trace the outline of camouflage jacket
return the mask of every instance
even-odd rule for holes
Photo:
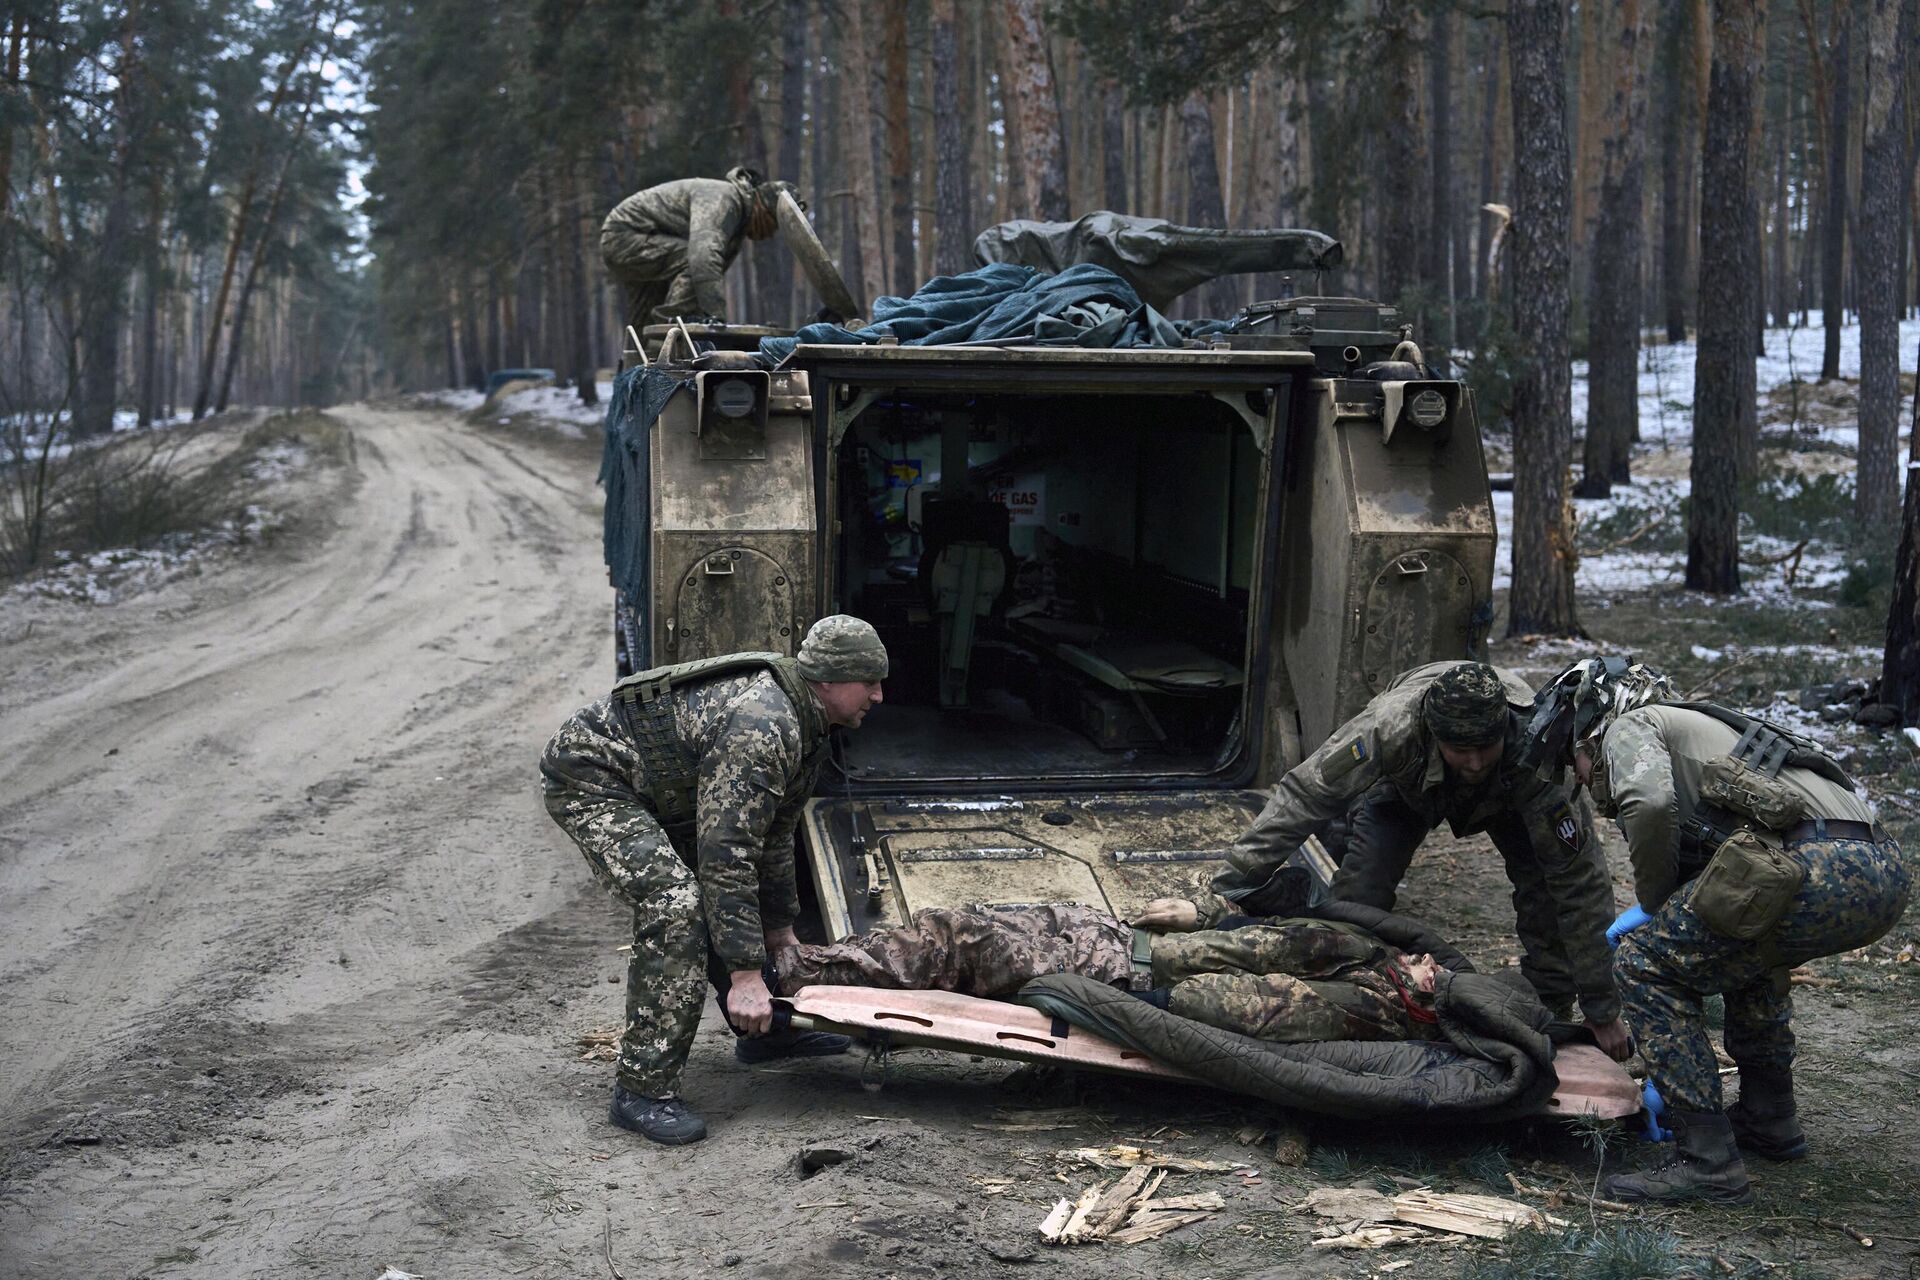
[[[680,238],[687,243],[685,271],[701,310],[716,317],[726,314],[722,278],[741,248],[753,197],[751,189],[723,179],[689,178],[663,183],[632,194],[618,204],[605,219],[603,228],[623,228],[636,234]]]
[[[678,746],[697,765],[696,830],[691,849],[675,845],[696,870],[712,948],[732,972],[759,968],[765,962],[764,931],[791,926],[799,912],[794,842],[798,819],[815,782],[805,767],[807,740],[825,732],[823,713],[817,705],[795,708],[769,671],[675,688],[671,694]],[[649,805],[644,762],[613,699],[604,697],[578,712],[557,734],[541,766],[551,781],[578,791]],[[802,715],[813,718],[812,733],[802,724]]]
[[[1555,904],[1559,930],[1583,1010],[1599,1020],[1611,1019],[1618,1009],[1604,933],[1615,912],[1611,877],[1597,839],[1580,839],[1570,848],[1563,835],[1584,825],[1574,820],[1575,789],[1570,782],[1555,785],[1514,764],[1520,718],[1512,715],[1505,754],[1495,778],[1474,788],[1453,782],[1422,717],[1421,700],[1431,683],[1457,662],[1425,664],[1404,673],[1279,782],[1256,821],[1229,851],[1228,865],[1196,899],[1202,924],[1211,924],[1235,910],[1233,901],[1265,885],[1304,840],[1344,813],[1371,787],[1383,782],[1432,826],[1446,820],[1455,836],[1481,832],[1495,817],[1512,811],[1524,819],[1534,850],[1543,851],[1539,868]],[[1512,704],[1530,704],[1534,691],[1518,674],[1500,669]]]
[[[1307,837],[1346,813],[1355,801],[1378,782],[1388,782],[1406,804],[1434,825],[1446,819],[1458,836],[1483,830],[1491,818],[1507,809],[1564,805],[1567,790],[1535,781],[1532,774],[1513,767],[1510,749],[1494,781],[1469,789],[1452,781],[1421,714],[1422,697],[1435,679],[1457,662],[1439,662],[1406,671],[1279,782],[1254,824],[1229,851],[1229,868],[1214,878],[1212,900],[1201,902],[1203,921],[1210,923],[1232,909],[1231,902],[1265,884]],[[1534,691],[1517,674],[1500,672],[1514,703],[1531,703]],[[1507,745],[1511,749],[1519,722],[1515,719]]]
[[[1680,833],[1698,805],[1703,771],[1709,761],[1732,752],[1740,736],[1734,729],[1704,713],[1674,706],[1652,705],[1619,716],[1603,735],[1589,790],[1602,816],[1616,818],[1628,843],[1638,903],[1649,912],[1657,910],[1680,884]],[[1854,793],[1809,770],[1789,767],[1781,770],[1778,780],[1803,795],[1808,815],[1872,824],[1874,815]]]

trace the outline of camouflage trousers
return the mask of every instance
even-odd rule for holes
[[[1721,936],[1702,923],[1690,910],[1694,881],[1676,891],[1646,925],[1625,935],[1615,958],[1615,974],[1628,1023],[1638,1039],[1652,1079],[1670,1110],[1700,1113],[1720,1111],[1722,1102],[1717,1065],[1703,1016],[1702,1001],[1710,993],[1724,996],[1726,1051],[1741,1068],[1790,1072],[1794,1054],[1788,969],[1807,960],[1864,946],[1885,934],[1899,920],[1909,900],[1911,875],[1896,844],[1857,840],[1823,840],[1790,847],[1790,854],[1807,868],[1807,878],[1775,934],[1764,942],[1743,942]]]
[[[601,255],[610,272],[625,288],[629,301],[627,321],[637,332],[647,324],[670,323],[675,317],[704,315],[709,307],[699,297],[687,273],[687,240],[675,236],[643,233],[622,226],[603,228],[600,240]]]
[[[1392,962],[1392,951],[1362,931],[1310,921],[1153,937],[1149,973],[1135,974],[1132,927],[1104,912],[1075,904],[1024,907],[994,906],[922,910],[905,926],[874,931],[839,943],[785,948],[773,957],[782,995],[810,985],[853,985],[892,989],[948,990],[986,998],[1008,998],[1031,979],[1057,973],[1074,974],[1122,988],[1150,986],[1167,990],[1165,1008],[1184,1017],[1257,1038],[1286,1042],[1352,1039],[1398,1039],[1420,1034],[1385,967]]]
[[[905,990],[943,990],[989,998],[1010,997],[1032,978],[1058,973],[1077,974],[1125,988],[1133,976],[1131,927],[1104,912],[1077,904],[1016,907],[984,905],[960,908],[931,908],[916,912],[908,925],[871,932],[834,944],[808,944],[780,950],[773,958],[782,995],[809,985],[852,985]]]
[[[1306,919],[1233,929],[1164,935],[1152,943],[1152,985],[1167,990],[1169,1011],[1211,1026],[1268,1041],[1294,1043],[1342,1040],[1392,1040],[1427,1037],[1434,1025],[1410,1013],[1397,953],[1371,934],[1351,926]]]
[[[1571,1017],[1578,988],[1561,930],[1559,913],[1526,822],[1519,814],[1507,814],[1488,824],[1487,832],[1502,858],[1512,893],[1516,935],[1522,947],[1521,973],[1543,1003],[1561,1017]],[[1368,790],[1350,812],[1347,849],[1331,885],[1332,898],[1393,910],[1399,885],[1433,825],[1399,798],[1392,788],[1381,783]],[[1585,841],[1593,840],[1591,813],[1584,803],[1572,809]]]
[[[549,815],[578,845],[598,881],[634,911],[632,946],[626,982],[625,1029],[620,1042],[616,1073],[617,1083],[631,1091],[654,1098],[674,1095],[697,1031],[712,966],[699,886],[693,870],[677,851],[653,814],[636,800],[611,798],[559,788],[549,779],[544,792]]]

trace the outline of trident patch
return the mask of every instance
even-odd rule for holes
[[[1555,816],[1554,825],[1555,835],[1571,850],[1578,851],[1580,844],[1580,834],[1578,824],[1570,809],[1562,805]]]

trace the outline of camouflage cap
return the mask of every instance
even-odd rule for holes
[[[808,631],[798,654],[799,673],[807,680],[824,683],[847,682],[877,682],[888,675],[887,653],[875,629],[866,621],[847,615],[831,615],[817,620]]]
[[[1435,738],[1447,744],[1471,747],[1489,745],[1505,736],[1508,726],[1508,690],[1493,667],[1480,663],[1462,663],[1443,672],[1426,691],[1421,705],[1424,721]]]

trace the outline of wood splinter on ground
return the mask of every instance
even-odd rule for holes
[[[1169,1171],[1143,1162],[1134,1166],[1111,1184],[1096,1184],[1083,1191],[1076,1200],[1060,1199],[1038,1229],[1044,1242],[1059,1245],[1076,1245],[1108,1241],[1130,1245],[1155,1239],[1183,1226],[1205,1220],[1225,1207],[1225,1200],[1215,1191],[1153,1199]]]
[[[1313,1243],[1316,1248],[1374,1248],[1434,1239],[1419,1228],[1448,1233],[1455,1238],[1466,1236],[1495,1240],[1503,1239],[1514,1227],[1537,1226],[1565,1227],[1567,1222],[1517,1201],[1491,1196],[1412,1190],[1390,1198],[1368,1189],[1317,1188],[1306,1199],[1295,1207],[1335,1220],[1327,1234]]]

